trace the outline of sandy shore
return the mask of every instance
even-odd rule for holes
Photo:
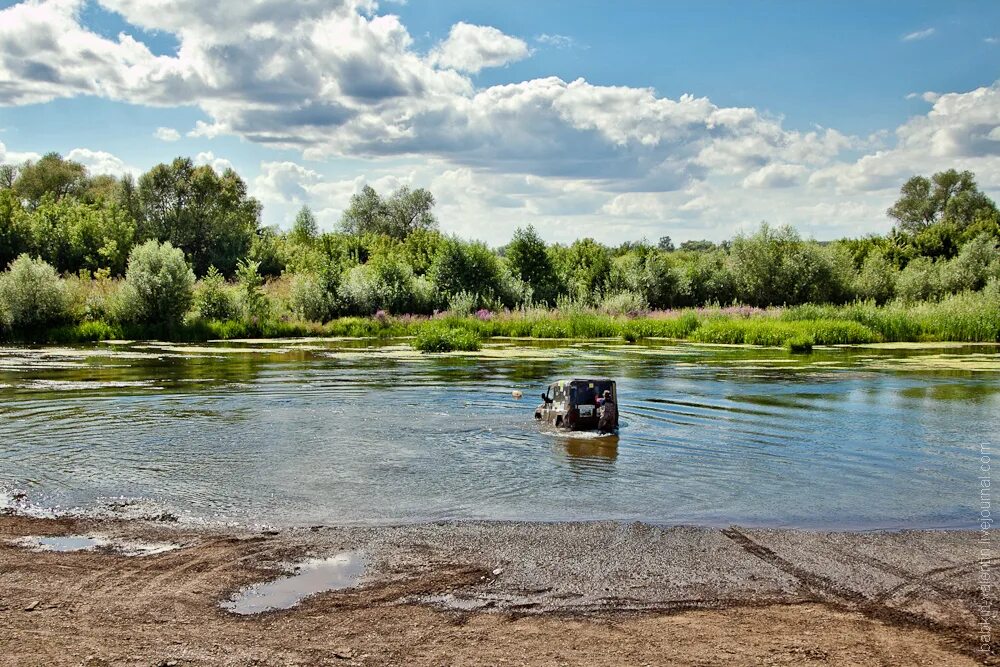
[[[456,523],[370,528],[325,528],[259,532],[188,528],[145,522],[0,516],[0,664],[7,665],[639,665],[678,664],[956,665],[997,664],[981,647],[977,614],[979,565],[975,533],[957,532],[825,533],[783,530],[690,528],[608,523]],[[233,615],[218,605],[242,587],[281,576],[285,564],[347,551],[364,553],[366,568],[356,587],[314,595],[293,608],[248,616]],[[120,542],[167,542],[181,547],[146,556],[124,555],[105,548],[62,553],[30,550],[17,540],[45,535],[90,535]]]

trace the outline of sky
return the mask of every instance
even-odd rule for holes
[[[752,1],[434,0],[29,0],[17,3],[0,0],[0,162],[18,163],[55,150],[98,173],[137,174],[180,155],[240,173],[263,206],[263,223],[288,227],[298,209],[308,204],[326,230],[334,228],[351,196],[367,183],[385,193],[403,185],[431,190],[442,230],[500,245],[517,229],[531,223],[550,242],[589,236],[608,243],[657,238],[723,240],[765,222],[794,225],[804,236],[822,240],[889,231],[886,213],[906,178],[951,168],[973,170],[983,190],[1000,199],[1000,2],[847,1]]]

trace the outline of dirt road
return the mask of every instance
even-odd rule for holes
[[[0,665],[690,665],[739,664],[809,665],[996,665],[980,645],[977,609],[979,570],[994,574],[995,563],[977,564],[975,534],[962,532],[824,533],[741,529],[672,528],[606,523],[457,523],[375,528],[321,528],[284,531],[201,530],[151,523],[0,516]],[[284,564],[349,551],[365,553],[367,566],[357,587],[315,595],[290,609],[238,617],[218,606],[241,587],[282,576]],[[180,548],[144,556],[124,555],[105,548],[71,552],[34,551],[15,541],[25,536],[86,535],[119,541],[170,542]]]

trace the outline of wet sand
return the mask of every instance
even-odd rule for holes
[[[981,566],[993,577],[1000,562],[978,563],[977,533],[950,531],[834,533],[738,528],[719,529],[608,523],[454,523],[366,528],[316,528],[278,531],[199,529],[155,522],[0,516],[0,664],[9,665],[653,665],[773,664],[778,665],[998,665],[980,646],[977,610]],[[345,553],[363,553],[366,565],[356,586],[314,595],[287,610],[240,616],[219,606],[242,588],[283,575],[287,564]],[[31,551],[28,536],[97,536],[106,544],[177,544],[180,548],[126,556],[106,546],[86,551]]]

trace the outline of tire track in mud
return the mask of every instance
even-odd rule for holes
[[[802,568],[765,545],[754,540],[735,526],[720,530],[722,534],[740,546],[744,551],[795,578],[804,589],[812,593],[814,601],[827,604],[842,610],[859,612],[867,617],[893,626],[924,629],[936,633],[955,649],[988,665],[1000,665],[1000,641],[993,641],[990,645],[990,651],[985,658],[982,646],[975,634],[975,630],[960,625],[944,623],[920,614],[903,610],[889,605],[877,596],[873,598],[838,583],[834,579]],[[972,564],[939,568],[938,572],[968,567]],[[856,558],[858,554],[851,554],[849,558]],[[865,558],[857,558],[863,563]],[[882,562],[873,558],[875,562]]]

